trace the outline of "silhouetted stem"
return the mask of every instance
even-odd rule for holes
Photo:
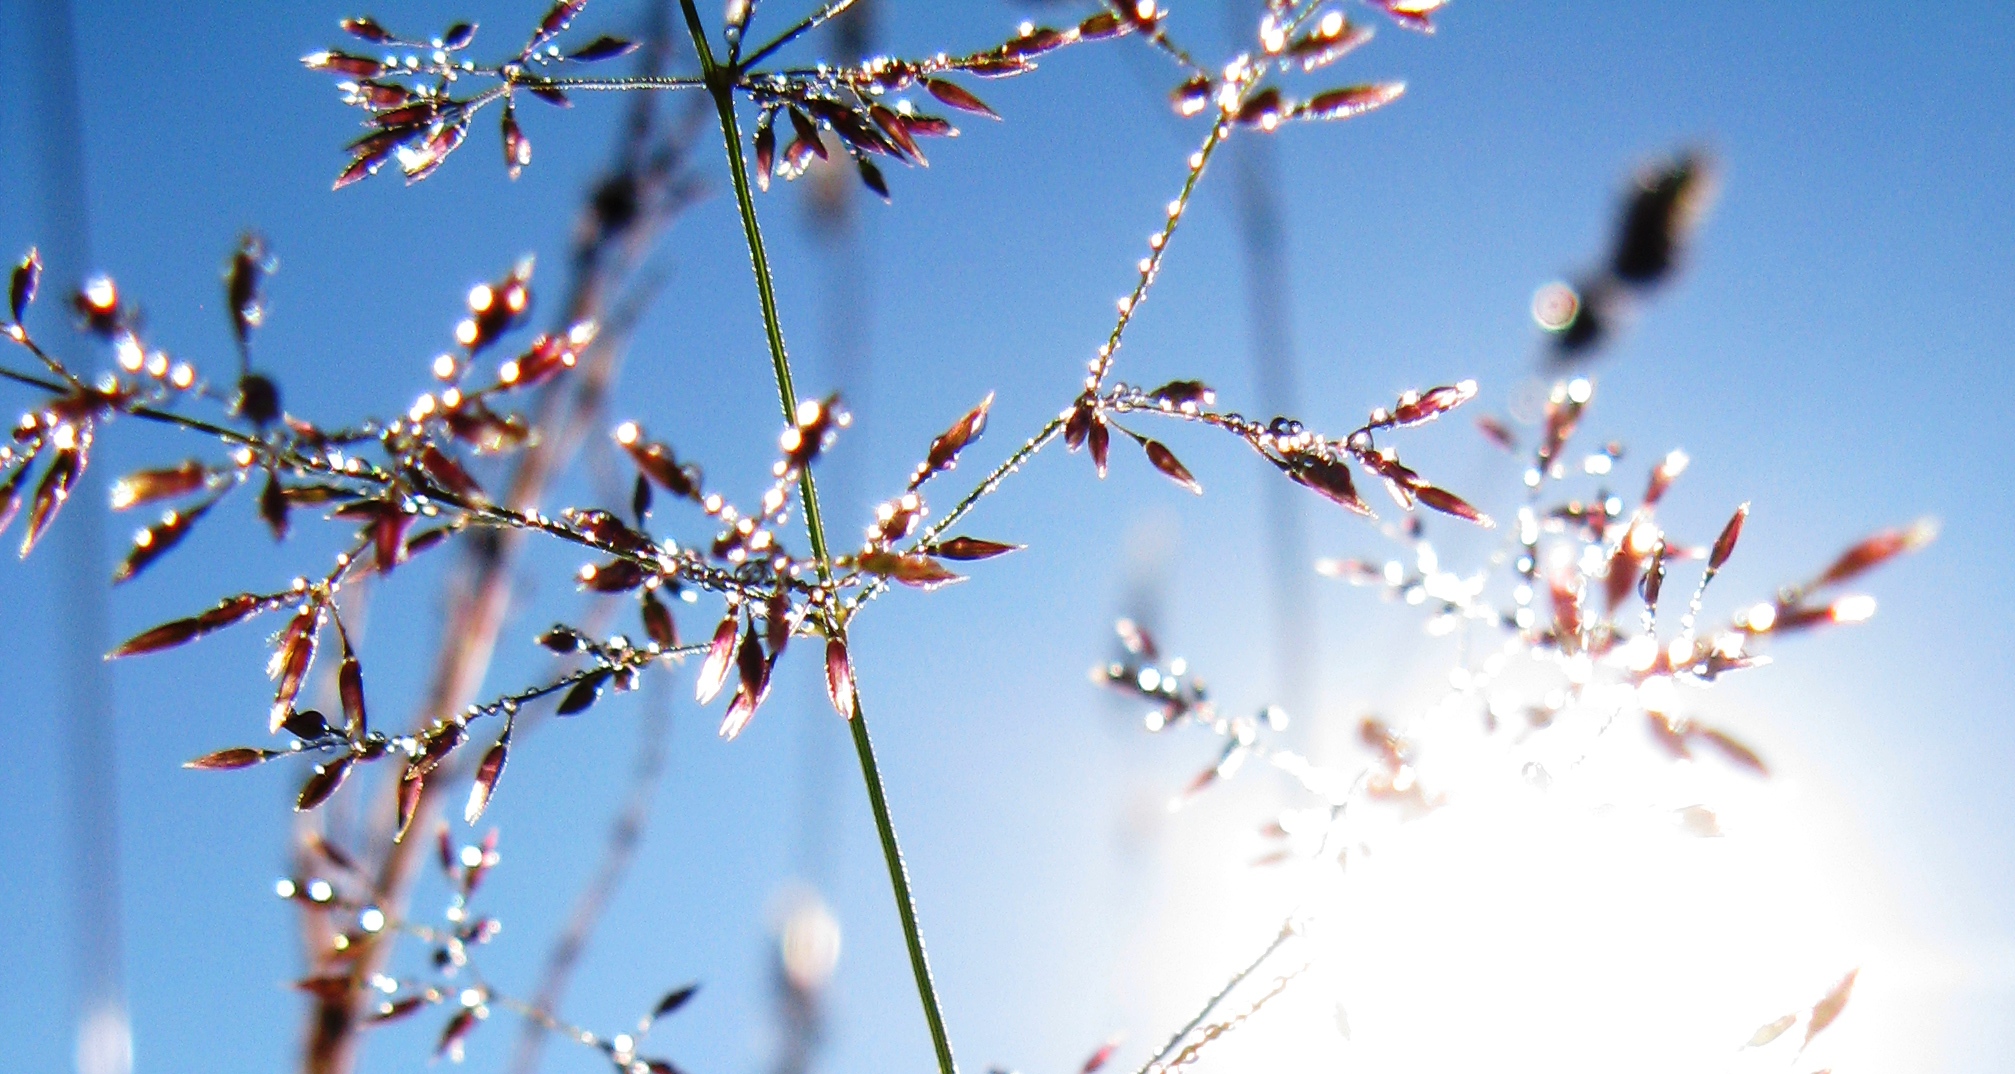
[[[693,0],[680,0],[706,79],[719,115],[736,203],[751,258],[779,399],[787,423],[796,422],[797,401],[768,262],[747,173],[734,106],[734,70],[717,64]],[[856,690],[852,735],[902,926],[919,997],[929,1028],[940,1074],[956,1074],[956,1068],[930,972],[914,902],[866,722]],[[822,579],[831,578],[831,567],[813,475],[807,467],[799,478],[808,537]],[[833,614],[824,625],[834,636],[845,642],[845,618]]]

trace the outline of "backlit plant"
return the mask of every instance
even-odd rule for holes
[[[495,835],[461,849],[430,818],[450,787],[472,826],[501,792],[518,719],[532,711],[573,717],[655,669],[692,664],[699,703],[726,698],[718,733],[733,739],[759,714],[786,652],[820,662],[831,705],[849,724],[939,1069],[955,1068],[871,739],[856,662],[849,627],[893,584],[929,591],[1017,547],[959,528],[1031,458],[1060,441],[1105,476],[1116,436],[1171,482],[1201,494],[1195,475],[1151,429],[1186,424],[1228,433],[1289,479],[1349,514],[1377,518],[1358,481],[1390,494],[1404,559],[1324,561],[1323,571],[1433,611],[1437,630],[1492,632],[1499,642],[1455,684],[1481,735],[1533,732],[1504,758],[1537,783],[1558,775],[1525,751],[1588,751],[1618,719],[1641,720],[1676,759],[1704,753],[1761,773],[1765,762],[1731,733],[1683,715],[1676,691],[1758,663],[1764,640],[1796,629],[1865,618],[1873,603],[1832,589],[1930,536],[1923,526],[1859,544],[1808,585],[1785,589],[1718,630],[1699,625],[1701,594],[1735,549],[1747,506],[1710,542],[1668,540],[1654,511],[1686,460],[1676,452],[1655,463],[1635,504],[1601,487],[1585,498],[1550,500],[1593,388],[1585,378],[1559,380],[1534,443],[1519,448],[1506,422],[1481,419],[1487,437],[1530,458],[1528,503],[1500,530],[1509,542],[1486,571],[1460,576],[1443,566],[1414,512],[1421,507],[1485,528],[1493,519],[1402,461],[1394,441],[1472,400],[1474,380],[1407,392],[1351,429],[1326,434],[1288,416],[1250,417],[1219,407],[1212,388],[1191,378],[1142,387],[1115,377],[1121,347],[1211,161],[1230,138],[1265,136],[1296,122],[1349,119],[1400,98],[1399,82],[1334,85],[1325,71],[1371,38],[1370,28],[1322,0],[1271,0],[1247,50],[1219,65],[1198,62],[1157,0],[1115,0],[1059,27],[1025,24],[998,46],[912,58],[768,67],[779,53],[854,6],[835,0],[763,37],[754,0],[733,0],[716,27],[688,0],[678,4],[697,71],[599,74],[638,43],[574,31],[587,0],[560,0],[516,46],[489,60],[473,22],[414,37],[369,17],[342,21],[353,43],[305,56],[364,117],[338,189],[391,167],[415,183],[443,168],[487,110],[497,119],[505,167],[514,178],[534,157],[518,112],[590,92],[689,93],[712,108],[752,268],[783,426],[767,484],[721,490],[665,439],[618,414],[604,432],[633,465],[627,509],[539,507],[538,495],[569,416],[553,393],[583,373],[615,314],[604,301],[527,340],[534,266],[528,259],[472,291],[426,370],[436,383],[393,414],[326,429],[288,412],[278,378],[251,361],[271,262],[258,236],[241,239],[224,282],[238,362],[223,378],[154,348],[117,285],[96,276],[69,300],[83,326],[112,356],[103,372],[79,364],[24,324],[41,275],[32,250],[11,275],[7,335],[35,364],[0,376],[38,394],[0,453],[0,528],[24,510],[24,555],[54,523],[104,426],[122,417],[169,424],[198,437],[201,455],[122,476],[111,492],[115,509],[165,509],[141,531],[113,580],[137,577],[234,492],[250,500],[277,540],[312,513],[353,534],[334,562],[273,587],[241,592],[126,640],[112,656],[158,652],[261,617],[274,624],[268,745],[225,747],[188,763],[199,770],[301,763],[297,809],[317,809],[362,769],[380,765],[395,824],[388,846],[348,849],[313,839],[280,890],[321,924],[312,970],[297,983],[316,1004],[306,1068],[346,1070],[362,1027],[444,1007],[439,1054],[453,1056],[493,1007],[510,1009],[638,1074],[676,1069],[645,1049],[644,1032],[692,994],[672,991],[632,1033],[587,1030],[491,986],[472,955],[499,927],[470,906],[483,872],[497,863]],[[1203,128],[1113,324],[1051,417],[967,487],[946,489],[987,429],[992,395],[956,416],[869,520],[858,547],[833,540],[820,507],[815,465],[852,421],[842,399],[798,397],[757,206],[757,192],[825,163],[845,163],[875,195],[891,196],[883,163],[922,164],[929,140],[958,134],[951,116],[1000,119],[974,85],[1033,72],[1044,53],[1106,41],[1149,48],[1171,63],[1172,108]],[[635,603],[636,631],[557,623],[537,638],[567,669],[499,697],[464,699],[489,642],[476,641],[414,727],[373,725],[346,602],[359,583],[443,548],[464,547],[488,571],[524,539],[557,541],[580,555],[579,588]],[[1356,773],[1321,768],[1267,740],[1274,717],[1222,715],[1187,668],[1164,659],[1145,629],[1126,626],[1126,655],[1099,675],[1151,704],[1150,730],[1197,723],[1225,739],[1194,793],[1256,758],[1288,774],[1316,805],[1274,825],[1281,858],[1345,860],[1371,838],[1356,826],[1372,805],[1424,816],[1445,801],[1433,763],[1403,726],[1367,718],[1360,731],[1374,762]],[[1613,265],[1580,287],[1544,291],[1534,311],[1571,361],[1599,342],[1623,299],[1664,277],[1700,203],[1704,162],[1689,160],[1649,176],[1630,206]],[[688,186],[680,153],[640,154],[595,194],[584,258],[617,257],[642,217],[674,210]],[[1211,1022],[1215,1008],[1299,930],[1295,922],[1143,1066],[1145,1072],[1181,1067],[1246,1016]],[[404,914],[416,858],[432,840],[454,894],[440,924]],[[1807,1011],[1757,1032],[1760,1048],[1804,1018],[1808,1040],[1837,1016],[1852,979]],[[1369,5],[1408,29],[1430,31],[1438,0],[1375,0]],[[315,667],[333,668],[340,712],[304,707],[302,691]],[[1667,570],[1697,561],[1701,577],[1673,626]],[[523,459],[509,489],[485,488],[473,461],[490,455]],[[460,607],[473,637],[495,637],[498,597]],[[423,971],[388,972],[398,936],[431,950]],[[1584,475],[1608,476],[1621,453],[1605,447],[1582,460]],[[1501,677],[1535,668],[1545,684],[1498,692]],[[1702,806],[1680,819],[1705,832],[1716,819]]]

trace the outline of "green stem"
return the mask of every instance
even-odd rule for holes
[[[693,0],[681,0],[681,6],[702,65],[703,79],[715,103],[723,134],[735,198],[751,260],[780,403],[787,422],[796,421],[797,401],[767,257],[747,173],[733,97],[738,68],[717,63]],[[856,689],[851,732],[896,902],[919,997],[930,1031],[940,1074],[956,1074],[956,1068],[930,971],[907,872],[897,839],[874,751]],[[808,467],[801,475],[800,482],[808,538],[822,579],[831,579],[831,566],[814,479]],[[825,627],[844,644],[847,624],[843,616],[831,615]]]

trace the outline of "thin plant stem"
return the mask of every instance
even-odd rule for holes
[[[1191,198],[1210,160],[1230,132],[1230,120],[1221,115],[1189,161],[1189,168],[1179,195],[1170,205],[1166,222],[1151,243],[1150,253],[1133,289],[1122,302],[1119,316],[1093,366],[1092,375],[1086,382],[1087,390],[1095,392],[1101,389],[1127,329],[1155,280],[1169,244],[1190,203]]]
[[[734,69],[717,64],[693,0],[680,0],[701,63],[703,74],[719,114],[734,193],[751,260],[780,403],[787,422],[796,421],[797,401],[768,262],[741,145],[741,135],[734,108]],[[940,1074],[956,1074],[956,1067],[928,963],[914,900],[857,689],[853,701],[852,736],[901,922],[920,1001],[926,1017]],[[807,534],[822,580],[831,578],[831,567],[813,475],[808,467],[799,476]],[[832,613],[825,625],[831,635],[846,643],[845,617]]]
[[[807,17],[749,56],[739,62],[738,66],[744,70],[762,61],[803,34],[838,16],[853,6],[855,0],[834,0],[816,13]]]
[[[1204,1023],[1222,1002],[1281,948],[1297,932],[1290,921],[1283,924],[1278,934],[1253,960],[1231,977],[1225,985],[1208,999],[1197,1013],[1167,1041],[1157,1053],[1138,1068],[1137,1074],[1155,1074],[1177,1050],[1188,1036]]]
[[[542,76],[520,80],[525,85],[587,91],[620,91],[704,88],[705,84],[701,79],[684,76],[633,76],[611,77]]]

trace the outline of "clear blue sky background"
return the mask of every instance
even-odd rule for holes
[[[1815,789],[1904,936],[1954,970],[1935,1004],[1903,1019],[1919,1070],[1995,1071],[2015,1041],[2015,807],[2011,674],[2010,345],[2015,333],[2015,9],[2006,4],[1459,3],[1431,40],[1387,28],[1336,77],[1406,78],[1404,101],[1364,120],[1279,135],[1305,416],[1336,429],[1404,388],[1475,376],[1496,408],[1533,374],[1532,288],[1593,258],[1629,167],[1681,144],[1710,145],[1724,164],[1723,191],[1682,281],[1650,307],[1603,367],[1594,430],[1649,457],[1680,444],[1695,460],[1667,520],[1703,537],[1742,499],[1757,513],[1719,596],[1765,595],[1868,529],[1931,513],[1945,520],[1940,543],[1871,583],[1883,610],[1871,626],[1781,647],[1776,669],[1720,693],[1782,765]],[[1125,456],[1102,485],[1080,458],[1042,457],[970,530],[1032,547],[937,595],[896,594],[865,623],[856,650],[950,1019],[965,1065],[1064,1071],[1118,1027],[1140,1048],[1180,1012],[1145,992],[1126,939],[1168,894],[1132,812],[1202,762],[1204,741],[1145,738],[1085,683],[1149,545],[1158,549],[1165,635],[1241,710],[1267,698],[1258,470],[1235,446],[1180,432],[1171,441],[1211,493],[1197,502]],[[337,41],[332,3],[85,3],[77,14],[93,249],[146,311],[156,341],[222,374],[230,351],[218,269],[242,228],[262,229],[282,262],[258,351],[302,414],[328,422],[394,409],[420,390],[469,286],[535,251],[552,297],[579,193],[603,160],[619,101],[525,113],[536,162],[509,184],[486,126],[436,179],[411,190],[388,178],[329,193],[354,118],[297,57]],[[859,271],[875,356],[844,451],[860,490],[895,490],[928,438],[985,391],[998,391],[987,460],[1067,400],[1200,133],[1168,114],[1169,66],[1126,41],[1059,54],[1032,77],[985,86],[1007,123],[974,122],[923,171],[891,173],[895,205],[868,207],[870,262]],[[847,930],[827,1070],[922,1069],[929,1059],[865,806],[839,726],[800,667],[740,742],[717,743],[711,714],[679,704],[672,759],[642,859],[595,945],[566,1011],[592,1025],[619,1026],[671,984],[699,978],[706,989],[665,1040],[693,1071],[757,1070],[767,1050],[766,911],[790,877],[812,869]],[[259,736],[267,696],[257,629],[115,668],[127,973],[141,1070],[275,1070],[293,1055],[300,1008],[291,910],[269,894],[282,866],[295,776],[280,766],[231,778],[184,773],[182,759]],[[53,556],[0,573],[0,1031],[15,1070],[59,1071],[69,1063],[60,706],[51,623],[66,613]],[[667,236],[659,261],[671,275],[624,368],[621,409],[705,464],[720,487],[757,487],[777,420],[732,205],[718,191]],[[508,930],[486,964],[500,982],[528,982],[619,801],[637,709],[629,698],[522,744],[495,808],[506,860],[488,891]],[[1132,378],[1204,377],[1231,407],[1254,409],[1228,176],[1212,174],[1125,355]],[[326,532],[275,551],[236,501],[111,604],[117,637],[324,561]],[[1353,591],[1322,587],[1322,715],[1343,719],[1402,692],[1415,623]],[[415,705],[442,614],[435,569],[415,567],[376,601],[364,650],[378,719],[401,723]],[[9,260],[38,238],[17,5],[0,3],[0,247]],[[784,307],[808,391],[830,384],[816,256],[794,191],[766,197]],[[1030,11],[1000,2],[893,2],[883,10],[884,43],[898,53],[992,44]],[[571,558],[538,555],[490,682],[505,689],[545,672],[528,638],[583,604],[561,580]],[[1513,478],[1460,422],[1411,435],[1422,468],[1504,511]],[[376,3],[378,17],[416,32],[467,16],[495,47],[539,16],[537,0]],[[104,473],[180,456],[192,446],[129,424],[101,437]],[[1311,542],[1320,555],[1379,553],[1373,531],[1310,502]],[[371,1070],[418,1068],[434,1028],[431,1018],[372,1040]],[[1173,27],[1209,55],[1225,49],[1218,5],[1176,0]],[[470,1062],[494,1068],[516,1031],[499,1023],[475,1039]],[[627,31],[636,4],[594,5],[587,28]],[[595,1070],[593,1057],[555,1049],[549,1070]],[[847,532],[868,500],[837,507]],[[577,473],[568,503],[595,495]]]

